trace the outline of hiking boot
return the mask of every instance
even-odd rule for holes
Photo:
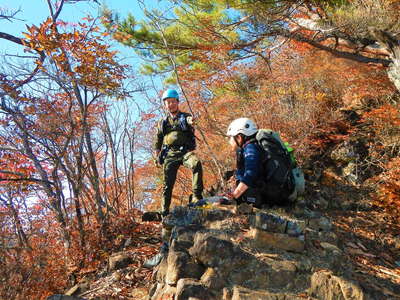
[[[202,195],[197,195],[191,194],[189,197],[189,203],[195,203],[203,199]]]
[[[167,211],[163,211],[160,213],[161,217],[161,221],[167,216],[169,215],[169,211],[165,210]]]
[[[201,207],[207,205],[208,201],[207,203],[207,200],[203,199],[199,199],[201,200],[193,201],[187,205],[189,206],[187,207]]]
[[[201,195],[194,195],[193,199],[194,201],[198,201],[203,199],[203,196]]]
[[[160,251],[154,256],[144,262],[143,267],[146,268],[152,268],[158,265],[159,265],[163,258],[167,256],[169,247],[167,243],[162,243],[164,244],[160,247]]]
[[[145,212],[142,216],[142,221],[161,221],[162,219],[162,214],[159,212]]]

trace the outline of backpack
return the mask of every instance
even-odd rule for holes
[[[266,197],[273,200],[276,199],[286,199],[290,202],[294,202],[296,198],[304,193],[305,185],[304,175],[301,169],[297,165],[293,152],[294,150],[286,143],[282,141],[278,133],[268,129],[261,129],[257,131],[256,139],[258,144],[263,151],[262,172],[262,179],[265,185]]]

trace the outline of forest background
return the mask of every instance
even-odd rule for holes
[[[307,176],[313,176],[316,168],[324,169],[327,161],[324,155],[329,147],[361,137],[367,147],[367,155],[355,157],[356,175],[348,179],[348,184],[357,187],[366,183],[372,187],[366,198],[388,214],[391,221],[398,221],[400,194],[400,124],[399,101],[400,75],[400,0],[297,1],[291,0],[260,1],[256,0],[173,1],[135,2],[131,14],[93,1],[47,0],[42,18],[33,23],[19,19],[22,8],[0,5],[0,21],[8,26],[0,30],[0,38],[10,46],[1,54],[0,81],[0,276],[2,284],[0,296],[11,299],[38,299],[64,290],[71,274],[84,274],[96,268],[117,240],[133,231],[137,210],[158,210],[160,203],[161,175],[151,156],[154,127],[164,113],[160,96],[165,87],[176,87],[182,96],[181,107],[195,115],[198,153],[205,170],[204,180],[207,189],[224,184],[222,173],[235,165],[225,139],[226,126],[235,118],[245,116],[254,119],[260,127],[276,130],[296,149],[296,155]],[[181,169],[172,197],[175,204],[186,204],[191,188],[191,173]],[[3,29],[20,23],[28,25],[20,31]]]

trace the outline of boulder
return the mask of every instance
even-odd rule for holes
[[[265,231],[277,233],[285,233],[286,228],[287,224],[287,220],[277,215],[272,214],[263,212],[257,212],[253,218],[251,220],[252,225],[257,229],[261,229]]]
[[[311,286],[310,291],[311,295],[317,297],[318,299],[331,300],[365,300],[370,299],[364,293],[360,286],[353,282],[344,278],[337,276],[333,275],[332,271],[320,271],[314,273],[311,278]]]
[[[247,233],[247,236],[252,238],[255,246],[261,248],[270,247],[283,250],[296,252],[300,253],[304,251],[305,241],[300,237],[292,237],[286,234],[268,232],[254,228]]]
[[[153,283],[149,295],[151,300],[167,299],[192,300],[212,299],[235,300],[242,299],[247,300],[258,299],[287,300],[346,299],[350,300],[363,298],[353,298],[361,294],[357,286],[332,274],[346,270],[346,260],[338,246],[337,237],[331,230],[333,226],[329,219],[318,214],[305,214],[293,216],[289,213],[260,209],[254,209],[236,214],[229,210],[214,208],[197,208],[177,207],[162,221],[169,232],[169,253],[154,270],[152,279]],[[314,270],[330,270],[330,276]]]
[[[253,208],[250,204],[244,203],[241,204],[235,207],[235,213],[240,215],[241,214],[246,215],[252,213],[253,209]]]
[[[78,297],[72,296],[59,294],[55,294],[55,295],[50,296],[45,300],[84,300],[86,299]]]
[[[233,294],[231,300],[263,300],[261,299],[270,300],[305,300],[303,299],[305,298],[296,296],[296,295],[284,293],[275,293],[267,291],[263,291],[247,289],[243,287],[237,286],[236,285],[233,289]]]
[[[195,242],[193,246],[189,251],[190,255],[194,257],[194,259],[202,264],[207,267],[218,268],[224,268],[226,272],[230,270],[240,266],[248,259],[250,255],[237,247],[231,242],[216,237],[211,235],[200,235],[199,238],[195,238]]]
[[[175,251],[172,249],[170,249],[167,260],[168,268],[167,266],[165,282],[170,285],[176,285],[178,280],[181,278],[191,278],[200,279],[200,278],[204,272],[204,267],[192,261],[192,260],[188,253],[185,252]]]
[[[331,231],[332,229],[332,223],[328,218],[321,216],[323,217],[316,218],[312,218],[308,220],[308,222],[307,227],[318,231]]]
[[[222,274],[219,273],[216,269],[212,268],[207,268],[207,269],[203,274],[200,280],[202,284],[211,289],[216,290],[222,290],[226,284],[226,281]]]
[[[211,291],[200,282],[199,281],[187,278],[183,278],[178,281],[178,283],[176,289],[176,294],[174,299],[177,300],[189,300],[190,298],[194,299],[203,300],[212,300],[217,298],[210,292]]]
[[[326,242],[321,242],[320,244],[323,249],[326,250],[331,253],[335,255],[340,255],[342,252],[337,246]]]
[[[176,287],[163,283],[157,283],[157,284],[153,286],[150,290],[149,295],[151,300],[168,299],[174,299],[174,295],[175,295],[177,290]]]
[[[109,257],[108,266],[108,271],[110,272],[127,267],[127,266],[133,262],[132,258],[127,255],[126,253],[122,252],[120,253],[116,253],[114,254]]]

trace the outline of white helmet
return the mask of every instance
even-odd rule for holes
[[[246,136],[251,136],[255,134],[258,130],[257,125],[251,119],[247,118],[241,118],[234,120],[229,126],[227,132],[227,136],[235,136],[241,133],[242,134]]]

